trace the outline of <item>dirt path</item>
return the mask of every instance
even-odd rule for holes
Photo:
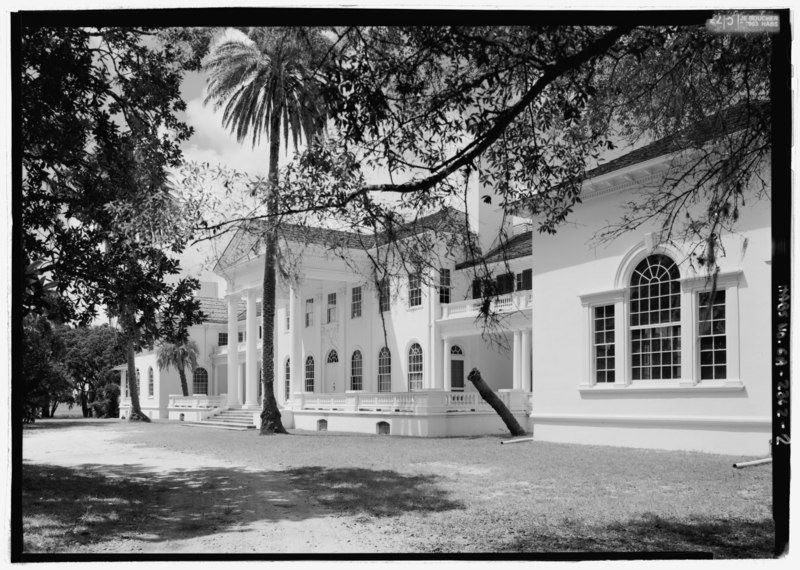
[[[96,429],[81,427],[25,431],[23,446],[24,463],[64,467],[142,483],[171,485],[168,489],[144,498],[144,504],[158,513],[148,525],[140,525],[134,532],[126,532],[113,540],[90,542],[81,546],[79,552],[128,553],[164,552],[177,553],[204,552],[227,553],[299,553],[391,552],[403,547],[396,536],[376,528],[374,520],[368,522],[357,516],[331,512],[292,484],[289,477],[276,470],[269,471],[203,454],[182,452],[126,442],[137,431],[133,425],[109,424]],[[181,480],[181,474],[187,474],[186,481]]]

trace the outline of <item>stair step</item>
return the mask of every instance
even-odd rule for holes
[[[207,422],[186,422],[186,421],[179,424],[188,427],[205,427],[215,429],[223,429],[239,431],[246,431],[250,429],[254,429],[256,426],[241,426],[222,424],[213,423]]]

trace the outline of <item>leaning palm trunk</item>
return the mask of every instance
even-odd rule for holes
[[[269,169],[266,202],[267,200],[268,226],[264,236],[265,246],[265,261],[262,302],[262,405],[260,435],[267,435],[279,433],[287,433],[281,421],[281,415],[274,394],[274,323],[276,290],[275,285],[276,242],[277,208],[278,160],[280,146],[280,127],[281,111],[280,102],[276,102],[276,107],[270,121]]]
[[[510,411],[489,386],[486,384],[477,368],[473,368],[469,374],[468,379],[475,387],[483,399],[496,411],[510,431],[513,436],[519,436],[527,434]]]

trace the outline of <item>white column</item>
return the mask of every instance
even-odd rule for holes
[[[521,336],[521,332],[517,330],[513,332],[513,350],[512,354],[513,368],[513,389],[521,389]]]
[[[531,330],[526,330],[522,332],[522,353],[521,376],[521,388],[526,391],[532,391],[531,380],[531,355],[532,349]]]
[[[228,304],[228,344],[227,367],[227,398],[229,407],[240,407],[242,404],[241,395],[239,389],[239,381],[238,374],[239,370],[238,353],[238,306],[240,299],[239,294],[231,294],[226,296]]]
[[[442,358],[443,366],[441,379],[437,381],[436,388],[439,389],[443,389],[449,391],[451,390],[451,380],[449,372],[449,356],[451,345],[450,340],[446,338],[442,338]]]
[[[244,407],[249,408],[258,408],[257,395],[257,385],[258,381],[257,374],[258,327],[257,321],[256,298],[257,291],[254,289],[248,289],[246,296],[246,385],[245,395],[246,399]]]
[[[302,343],[304,326],[304,320],[301,303],[301,291],[293,285],[290,290],[290,304],[291,302],[290,316],[291,340],[292,352],[290,364],[291,368],[291,390],[292,394],[303,391],[304,387],[304,380],[303,376],[304,368],[304,356],[302,347]]]

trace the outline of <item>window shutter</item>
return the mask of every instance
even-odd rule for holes
[[[522,272],[522,290],[532,290],[532,269],[527,269]]]
[[[472,283],[472,297],[473,299],[477,299],[481,297],[481,283],[479,279],[475,279]]]

